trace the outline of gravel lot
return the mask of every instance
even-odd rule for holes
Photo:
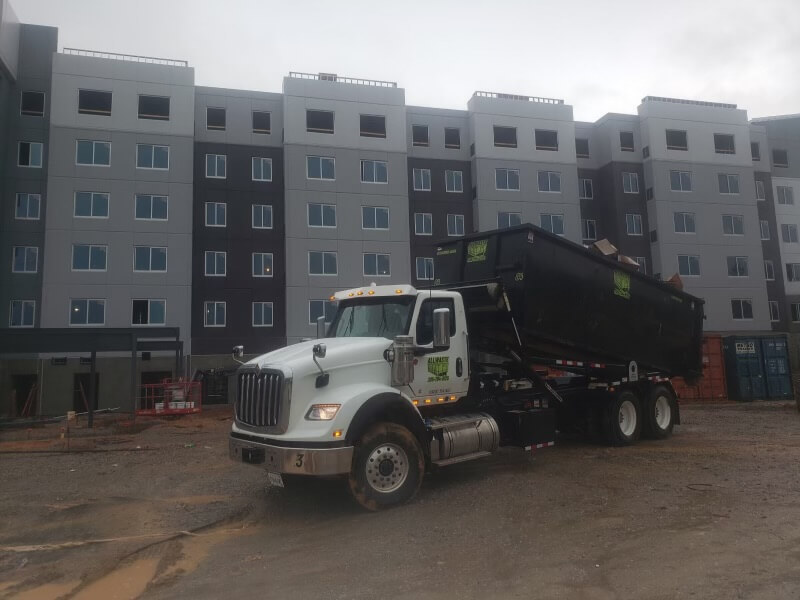
[[[10,433],[0,437],[0,598],[220,598],[238,595],[263,598],[520,598],[609,599],[613,598],[800,599],[800,417],[793,402],[683,406],[682,424],[670,440],[612,449],[569,438],[531,459],[516,450],[503,451],[488,459],[453,466],[428,476],[413,503],[382,513],[363,513],[349,498],[341,480],[291,480],[286,490],[265,488],[265,475],[258,469],[229,462],[227,452],[228,415],[220,410],[155,425],[139,433],[72,444],[95,452],[23,454]]]

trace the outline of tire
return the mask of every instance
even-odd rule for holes
[[[415,496],[421,485],[425,470],[425,456],[415,436],[406,428],[396,424],[382,422],[372,426],[363,434],[355,448],[352,464],[348,480],[351,494],[358,504],[370,511],[376,511],[409,501]]]
[[[639,399],[632,391],[623,391],[609,398],[604,408],[602,418],[604,439],[607,443],[614,446],[624,446],[632,444],[639,439],[642,423],[641,417],[642,413]]]
[[[658,385],[650,390],[643,404],[642,419],[642,431],[644,436],[650,439],[665,439],[671,435],[673,428],[677,411],[675,395],[668,386]]]

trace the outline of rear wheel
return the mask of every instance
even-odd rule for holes
[[[609,399],[604,409],[603,416],[603,431],[606,442],[615,446],[623,446],[632,444],[639,439],[641,428],[641,405],[637,396],[632,391],[622,391]]]
[[[666,439],[672,432],[676,413],[675,396],[667,386],[659,385],[651,389],[646,398],[643,407],[643,434],[647,437],[653,439]]]

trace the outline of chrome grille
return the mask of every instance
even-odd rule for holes
[[[253,427],[270,427],[280,424],[282,408],[282,399],[284,387],[284,377],[280,371],[270,370],[261,370],[263,371],[239,372],[236,405],[236,416],[240,422]]]

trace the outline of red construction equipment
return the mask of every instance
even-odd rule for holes
[[[137,399],[137,407],[136,414],[152,416],[190,414],[201,412],[202,398],[201,382],[179,380],[175,381],[167,379],[160,383],[140,385],[140,393]]]

